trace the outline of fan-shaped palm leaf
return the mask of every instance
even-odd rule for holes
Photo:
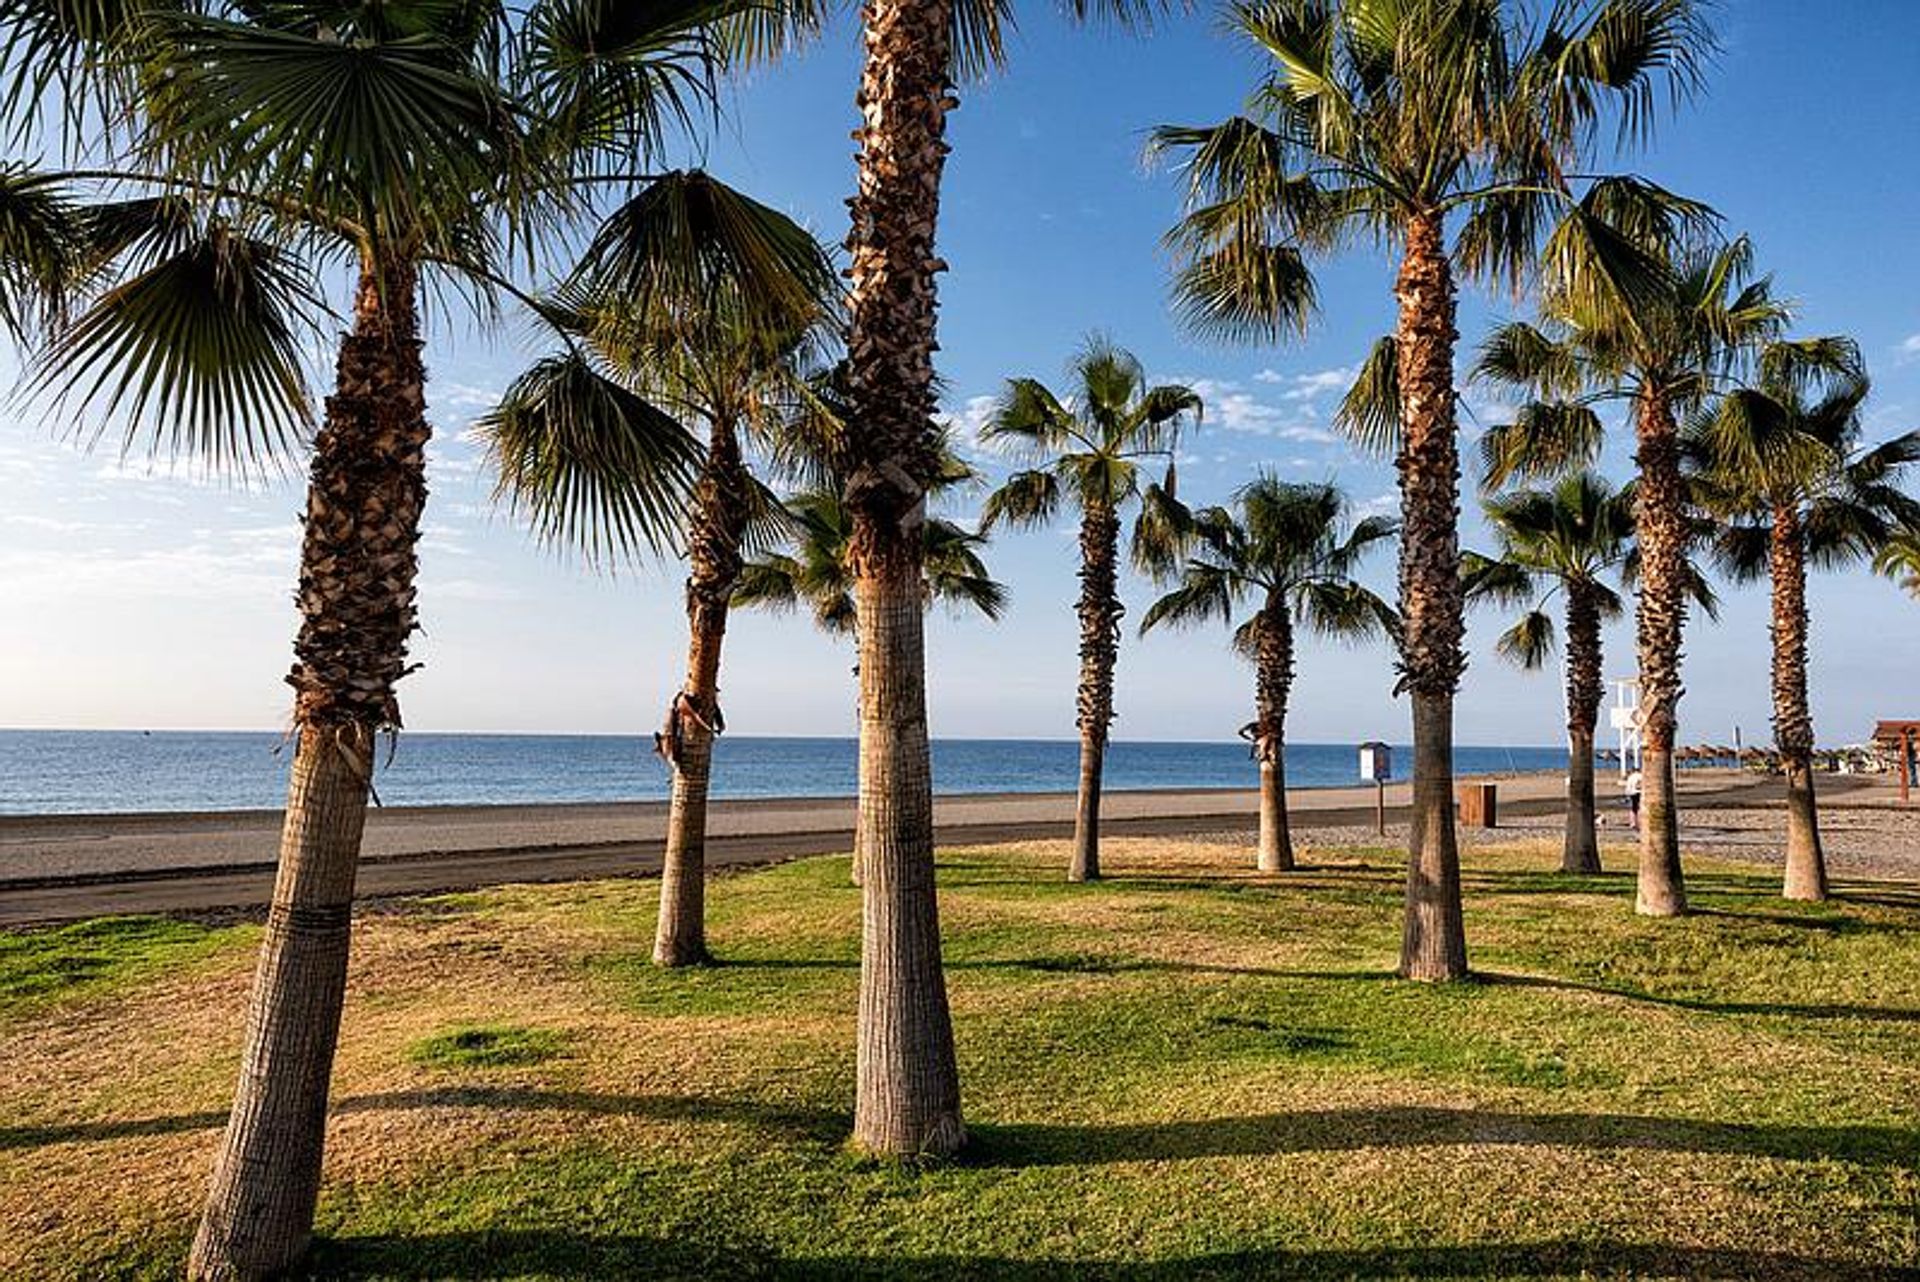
[[[679,531],[681,513],[701,457],[701,445],[676,418],[606,376],[578,354],[546,358],[516,379],[477,427],[497,469],[499,497],[527,517],[541,538],[579,546],[594,560],[611,560],[661,550]]]
[[[128,450],[144,439],[150,455],[192,456],[216,468],[264,465],[292,448],[311,419],[302,348],[318,305],[313,285],[300,263],[278,246],[247,236],[217,222],[171,226],[133,253],[133,272],[91,301],[56,337],[32,373],[30,387],[63,412],[100,413],[96,435],[111,417],[123,424]]]

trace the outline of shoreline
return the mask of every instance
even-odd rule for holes
[[[199,824],[231,819],[251,820],[282,815],[283,809],[277,806],[204,809],[100,811],[0,811],[0,848],[4,847],[8,827],[65,822],[109,824],[136,822]],[[648,797],[607,800],[463,801],[410,804],[370,804],[369,817],[384,815],[416,817],[452,816],[473,812],[504,814],[508,812],[636,811],[657,807],[664,815],[670,799]],[[852,793],[803,793],[762,796],[710,796],[710,808],[768,806],[803,808],[851,805],[856,799]],[[1131,797],[1193,798],[1253,796],[1256,790],[1248,785],[1159,787],[1106,787],[1102,798]],[[1075,796],[1071,791],[1057,789],[935,792],[935,804],[958,802],[1012,802]],[[1530,770],[1458,772],[1456,782],[1491,782],[1565,776],[1559,768]],[[1362,783],[1288,785],[1289,800],[1333,792],[1364,792],[1371,798],[1373,785]],[[1409,784],[1404,778],[1389,782],[1388,790]]]
[[[270,895],[279,835],[279,811],[93,816],[0,816],[0,926],[19,926],[119,913],[257,909]],[[647,802],[378,809],[369,815],[359,874],[360,898],[448,891],[509,882],[577,880],[658,873],[668,803]],[[853,798],[715,801],[709,811],[708,865],[716,870],[847,850],[856,814]],[[1254,831],[1259,797],[1253,789],[1116,791],[1104,797],[1102,831],[1118,838]],[[973,845],[1059,838],[1073,831],[1073,793],[945,794],[935,799],[936,835],[942,845]],[[1300,830],[1370,827],[1374,819],[1374,789],[1360,787],[1289,790],[1290,809]],[[1682,779],[1689,805],[1748,807],[1768,804],[1778,784],[1738,771],[1700,770]],[[1563,774],[1549,771],[1496,777],[1502,817],[1539,819],[1563,812]],[[1387,823],[1405,822],[1411,789],[1405,781],[1387,786]]]

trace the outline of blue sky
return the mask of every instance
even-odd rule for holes
[[[1087,330],[1104,329],[1139,354],[1156,379],[1192,381],[1208,398],[1207,424],[1188,442],[1182,480],[1189,498],[1221,498],[1261,465],[1298,479],[1336,479],[1369,511],[1392,506],[1392,474],[1333,438],[1326,421],[1348,373],[1392,319],[1389,264],[1361,250],[1322,269],[1323,314],[1308,339],[1281,349],[1232,349],[1189,342],[1169,317],[1159,237],[1178,209],[1174,179],[1141,166],[1143,132],[1158,122],[1208,122],[1234,110],[1257,64],[1215,33],[1204,11],[1143,39],[1077,29],[1031,7],[1005,73],[961,92],[943,210],[942,373],[963,429],[1009,374],[1054,377]],[[73,449],[41,418],[13,405],[0,432],[0,726],[272,728],[285,724],[299,479],[241,487]],[[1717,18],[1724,48],[1705,98],[1664,124],[1655,147],[1620,163],[1721,209],[1800,308],[1802,332],[1852,332],[1877,375],[1871,418],[1879,433],[1920,425],[1920,168],[1913,143],[1920,89],[1910,70],[1920,11],[1898,0],[1852,0],[1844,6],[1729,0]],[[684,640],[677,567],[595,576],[568,557],[539,549],[490,505],[480,457],[460,432],[533,352],[518,329],[479,335],[458,319],[438,327],[428,354],[436,429],[422,579],[424,668],[401,687],[412,729],[634,732],[650,728],[680,677]],[[1073,543],[1067,530],[1001,537],[991,560],[1014,594],[1010,617],[998,626],[937,614],[930,623],[932,713],[936,735],[1069,737],[1074,726]],[[838,241],[851,177],[856,32],[843,20],[816,48],[733,89],[728,121],[703,149],[708,166]],[[1823,742],[1858,740],[1875,716],[1920,715],[1901,675],[1920,669],[1920,606],[1860,571],[1813,586],[1815,712]],[[722,691],[732,729],[747,734],[847,733],[852,725],[851,653],[797,618],[744,615],[732,627]],[[1129,630],[1119,670],[1119,737],[1222,740],[1247,718],[1252,678],[1213,632],[1134,639]],[[1722,622],[1689,631],[1684,739],[1767,738],[1766,593],[1730,590]],[[1309,645],[1301,657],[1290,731],[1303,742],[1405,737],[1385,649]],[[1457,726],[1462,742],[1556,743],[1563,733],[1558,675],[1514,673],[1489,651],[1501,620],[1476,616]],[[1461,309],[1463,348],[1525,305],[1469,293]],[[1611,632],[1610,675],[1630,667],[1630,634]],[[1494,410],[1469,393],[1468,438]],[[1149,588],[1126,584],[1131,621],[1145,611]],[[1625,476],[1625,450],[1615,447],[1608,468]],[[1389,586],[1390,557],[1371,576]]]

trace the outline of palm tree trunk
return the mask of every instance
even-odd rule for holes
[[[1787,840],[1783,894],[1788,899],[1819,901],[1828,898],[1828,880],[1819,828],[1812,763],[1814,736],[1807,682],[1808,618],[1805,596],[1805,563],[1803,539],[1797,510],[1790,503],[1775,507],[1770,538],[1772,673],[1775,736],[1787,780]]]
[[[1113,687],[1121,617],[1124,612],[1117,595],[1118,514],[1110,507],[1089,505],[1083,515],[1080,534],[1081,588],[1077,610],[1081,629],[1080,672],[1077,707],[1081,747],[1075,831],[1069,880],[1078,882],[1099,879],[1099,824],[1104,756],[1113,715]]]
[[[1404,433],[1397,462],[1403,507],[1400,571],[1403,685],[1411,697],[1414,742],[1413,803],[1401,975],[1431,981],[1465,978],[1467,963],[1453,797],[1452,718],[1454,694],[1463,668],[1463,607],[1458,548],[1458,463],[1454,389],[1455,301],[1440,212],[1422,212],[1407,221],[1405,254],[1396,284],[1399,314],[1395,340]]]
[[[964,1145],[956,1060],[941,961],[933,846],[931,769],[925,706],[923,589],[916,546],[904,540],[888,546],[869,536],[858,581],[861,661],[860,833],[864,907],[854,1143],[871,1152],[905,1157],[950,1155]]]
[[[851,203],[849,372],[851,472],[844,493],[854,519],[852,562],[859,633],[861,708],[859,859],[863,881],[863,932],[854,1143],[870,1151],[900,1156],[950,1154],[964,1145],[955,1055],[940,956],[925,691],[922,544],[925,488],[938,467],[932,356],[936,346],[935,245],[946,113],[956,104],[948,88],[951,0],[867,0],[863,12],[864,60],[858,97],[858,189]]]
[[[1635,531],[1642,557],[1637,618],[1637,637],[1642,727],[1642,809],[1636,910],[1644,916],[1684,915],[1687,905],[1678,839],[1676,786],[1673,761],[1678,705],[1683,691],[1680,674],[1687,597],[1685,512],[1676,421],[1669,403],[1658,391],[1643,391],[1636,402],[1638,489]]]
[[[1575,579],[1567,582],[1567,653],[1566,672],[1569,779],[1562,869],[1567,873],[1596,874],[1602,871],[1598,847],[1594,758],[1595,731],[1604,694],[1602,638],[1598,605],[1591,584]]]
[[[708,457],[696,496],[689,531],[689,577],[686,594],[690,641],[686,682],[670,709],[659,743],[673,775],[662,876],[660,906],[653,957],[658,966],[698,965],[710,960],[704,931],[704,849],[711,764],[715,737],[724,727],[719,701],[719,675],[730,597],[739,574],[748,482],[736,433],[730,423],[716,420],[712,426]]]
[[[1260,768],[1261,801],[1257,869],[1268,872],[1291,871],[1296,867],[1285,789],[1285,722],[1290,685],[1294,674],[1292,623],[1284,600],[1271,593],[1261,616],[1256,655],[1256,721],[1254,727],[1254,752]]]
[[[424,458],[428,438],[413,267],[404,262],[362,265],[351,332],[341,341],[334,394],[313,448],[297,602],[302,618],[291,675],[298,733],[276,880],[250,1002],[238,1087],[187,1270],[194,1280],[278,1277],[307,1250],[320,1181],[329,1083],[345,992],[353,890],[377,733],[401,725],[393,685],[407,673],[406,644],[415,627],[416,546],[426,494]]]

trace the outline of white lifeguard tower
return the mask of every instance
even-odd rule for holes
[[[1639,704],[1640,682],[1637,675],[1612,679],[1614,689],[1614,703],[1610,710],[1610,724],[1616,730],[1618,744],[1619,772],[1623,781],[1630,772],[1641,768],[1642,739],[1642,723]]]

